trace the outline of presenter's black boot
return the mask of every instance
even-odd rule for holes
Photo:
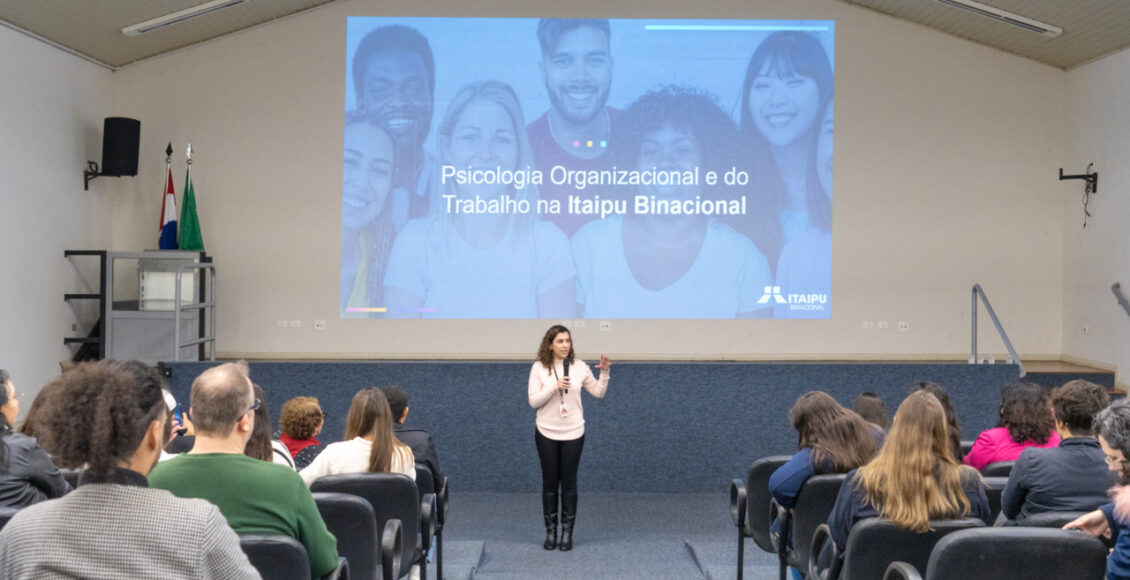
[[[546,538],[543,546],[545,550],[555,550],[557,546],[558,508],[558,493],[543,492],[543,509],[546,528]]]
[[[563,492],[561,500],[561,538],[559,544],[560,551],[570,551],[573,546],[572,536],[575,522],[578,497],[577,492]]]

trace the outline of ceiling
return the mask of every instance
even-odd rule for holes
[[[0,0],[0,23],[41,38],[109,68],[117,68],[334,2],[339,0],[251,0],[139,36],[127,37],[120,31],[124,27],[200,4],[205,0],[118,0],[97,2],[86,0]],[[1058,38],[1050,38],[931,0],[840,0],[1057,67],[1068,70],[1130,46],[1130,0],[980,0],[986,4],[1061,28],[1063,32]]]

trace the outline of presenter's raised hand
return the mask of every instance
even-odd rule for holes
[[[610,361],[608,357],[604,355],[601,355],[599,364],[597,368],[604,372],[609,371],[610,367]]]

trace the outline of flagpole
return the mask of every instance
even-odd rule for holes
[[[170,141],[167,146],[166,153],[166,157],[167,175],[171,170],[171,160],[173,152],[173,149]]]
[[[186,183],[188,183],[188,178],[190,178],[192,161],[192,148],[191,143],[188,143],[186,151],[187,164],[186,177]]]

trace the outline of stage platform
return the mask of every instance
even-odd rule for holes
[[[797,439],[786,413],[799,394],[812,389],[826,390],[847,407],[862,390],[880,394],[892,414],[912,383],[925,380],[940,383],[950,391],[966,439],[996,424],[1000,388],[1018,377],[1018,366],[1007,364],[981,365],[947,362],[623,362],[613,362],[609,391],[602,401],[585,395],[586,438],[580,478],[581,492],[720,493],[728,489],[730,478],[743,476],[750,462],[761,456],[793,452]],[[527,383],[532,363],[497,361],[252,361],[251,378],[266,390],[271,417],[276,420],[282,402],[299,394],[318,397],[328,415],[321,441],[329,443],[341,439],[347,408],[359,387],[399,385],[409,393],[409,422],[429,429],[437,446],[441,467],[456,491],[522,493],[540,490],[539,470],[534,443],[534,412],[527,403]],[[191,381],[211,362],[171,362],[165,364],[177,400],[187,404]],[[1041,383],[1050,376],[1056,385],[1079,375],[1112,388],[1113,374],[1072,373],[1070,367],[1058,366],[1054,376],[1033,372],[1027,377]]]

